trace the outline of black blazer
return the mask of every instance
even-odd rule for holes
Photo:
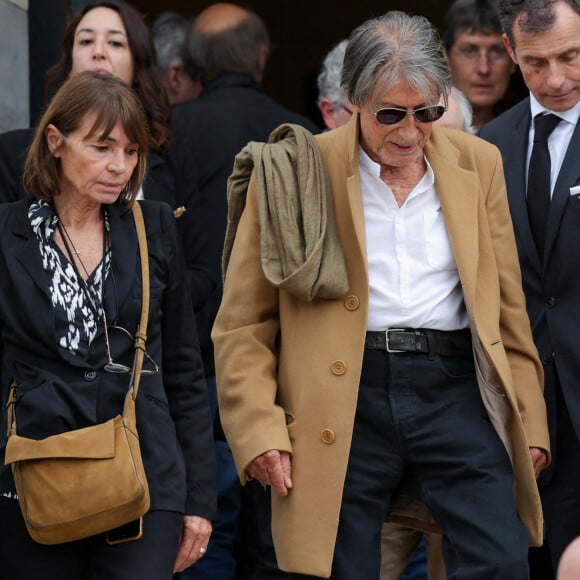
[[[168,203],[175,210],[182,207],[187,210],[177,220],[178,229],[182,239],[182,244],[188,272],[193,308],[198,310],[213,291],[217,281],[212,277],[207,250],[208,242],[198,205],[199,199],[196,188],[197,180],[195,169],[185,151],[175,151],[170,155],[163,155],[151,150],[148,159],[148,168],[143,190],[145,198]],[[27,154],[35,133],[35,128],[20,129],[0,134],[0,202],[16,201],[26,196],[23,184],[23,173]]]
[[[152,510],[169,510],[212,518],[215,512],[215,465],[209,406],[182,257],[172,212],[166,204],[142,201],[149,248],[151,296],[147,351],[162,369],[159,375],[142,377],[137,403],[137,421],[143,458],[150,488]],[[19,386],[16,412],[19,435],[37,438],[102,422],[120,413],[129,382],[129,374],[112,374],[105,371],[106,353],[102,328],[91,345],[89,360],[84,361],[61,347],[56,340],[53,309],[36,237],[31,229],[27,215],[29,198],[18,202],[0,205],[0,295],[1,376],[0,491],[12,490],[11,469],[4,467],[7,392],[13,378]],[[131,212],[120,205],[109,206],[112,247],[112,267],[105,286],[105,306],[109,325],[117,324],[134,333],[140,317],[142,290],[137,236]],[[109,333],[113,359],[130,366],[134,352],[132,341],[120,331],[111,329]]]
[[[544,365],[554,361],[570,417],[580,440],[580,389],[578,385],[580,374],[580,277],[578,270],[580,259],[580,191],[571,193],[570,188],[580,186],[580,164],[577,157],[580,146],[580,123],[576,126],[556,182],[547,220],[546,241],[542,260],[535,246],[530,228],[526,203],[526,159],[531,118],[529,97],[482,128],[479,135],[498,146],[502,154],[511,214],[515,232],[528,311],[537,348]],[[555,442],[556,388],[547,372],[544,394],[546,398],[551,441]],[[557,461],[557,449],[553,449],[553,462],[541,479],[545,482]]]
[[[273,129],[284,123],[298,124],[317,134],[320,130],[310,119],[289,110],[278,103],[265,93],[255,80],[249,75],[228,73],[220,76],[209,83],[198,98],[173,107],[171,129],[175,145],[170,154],[183,153],[189,155],[190,163],[196,167],[204,224],[208,238],[208,252],[212,277],[219,282],[217,288],[197,316],[198,328],[204,363],[208,375],[214,375],[213,349],[210,334],[214,319],[221,300],[221,260],[227,220],[227,203],[226,188],[228,178],[232,171],[235,156],[250,141],[266,142]]]

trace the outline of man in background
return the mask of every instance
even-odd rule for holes
[[[312,121],[287,109],[266,94],[261,85],[270,49],[269,33],[258,14],[231,3],[214,3],[198,14],[188,33],[184,62],[185,71],[192,77],[201,79],[203,89],[198,98],[175,106],[172,115],[172,133],[175,146],[189,151],[191,164],[197,168],[200,208],[209,243],[209,262],[216,279],[221,281],[221,260],[227,220],[227,180],[232,170],[235,156],[250,141],[267,141],[271,132],[282,123],[299,124],[317,133],[319,129]],[[222,282],[196,317],[202,355],[215,418],[216,456],[218,467],[218,516],[207,552],[202,561],[182,574],[180,578],[212,580],[233,580],[237,572],[252,567],[254,545],[237,545],[238,535],[244,542],[262,533],[269,537],[269,529],[253,520],[253,508],[245,508],[254,502],[266,501],[265,492],[258,483],[246,487],[243,499],[241,487],[230,452],[220,425],[215,392],[215,366],[210,331],[221,300]],[[238,534],[241,525],[244,531]]]
[[[447,109],[444,115],[436,123],[442,126],[464,131],[468,133],[474,133],[473,122],[473,113],[471,105],[463,93],[456,87],[452,85],[448,98]]]
[[[546,399],[553,461],[538,481],[546,525],[546,537],[554,572],[566,546],[580,533],[580,387],[580,290],[578,233],[580,229],[580,165],[577,160],[580,148],[580,6],[578,0],[499,0],[499,11],[507,49],[513,61],[518,64],[530,95],[481,130],[481,136],[498,146],[502,154],[509,201],[520,261],[527,307],[536,346],[543,364],[545,379],[544,395]],[[536,570],[537,562],[532,561],[532,578],[548,580],[552,572]]]
[[[323,61],[321,71],[317,77],[318,95],[318,105],[325,125],[328,130],[334,129],[347,123],[350,119],[354,111],[352,104],[349,103],[340,84],[343,62],[348,40],[344,39],[337,44],[328,52]]]
[[[151,33],[157,54],[159,68],[162,74],[170,105],[174,105],[197,97],[202,89],[201,82],[186,71],[183,65],[183,55],[185,48],[187,32],[193,21],[176,12],[163,12],[157,17],[151,28]]]

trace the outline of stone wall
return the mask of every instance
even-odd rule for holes
[[[27,0],[0,0],[0,132],[28,126],[29,122],[29,65]]]

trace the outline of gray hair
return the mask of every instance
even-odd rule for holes
[[[468,133],[474,134],[475,132],[472,124],[473,122],[473,112],[472,107],[469,101],[462,91],[455,86],[452,85],[449,96],[449,100],[454,99],[457,104],[463,123],[463,130]]]
[[[151,26],[151,33],[157,54],[158,62],[161,71],[165,73],[171,65],[183,63],[183,55],[188,29],[191,24],[191,20],[178,13],[166,11],[160,14]]]
[[[576,13],[580,15],[580,0],[498,0],[498,5],[500,21],[503,29],[513,47],[515,47],[514,35],[513,34],[516,21],[520,30],[524,33],[530,35],[538,34],[548,31],[553,25],[555,21],[554,4],[558,1],[566,2]]]
[[[334,46],[334,48],[328,52],[324,59],[321,71],[317,79],[318,93],[318,102],[325,98],[336,104],[342,104],[345,100],[345,95],[341,85],[341,78],[344,58],[348,40],[344,39]]]
[[[354,30],[350,37],[344,60],[341,84],[348,99],[356,106],[361,106],[372,101],[377,104],[382,95],[401,82],[407,83],[424,97],[427,105],[436,105],[442,97],[447,104],[447,97],[451,83],[451,77],[437,31],[427,19],[421,16],[412,16],[400,11],[390,11],[380,17],[368,20]]]

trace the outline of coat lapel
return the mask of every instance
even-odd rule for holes
[[[111,248],[112,254],[111,276],[107,279],[105,290],[107,315],[110,323],[117,319],[119,307],[126,299],[133,286],[136,266],[138,262],[138,244],[131,210],[119,204],[115,204],[108,207],[111,231],[112,244]]]
[[[425,150],[426,154],[435,174],[435,187],[440,200],[447,229],[462,285],[465,299],[468,304],[474,304],[478,255],[477,191],[480,187],[478,178],[474,172],[463,169],[458,165],[459,152],[438,128],[434,128]]]
[[[364,209],[364,205],[360,181],[359,166],[359,142],[358,137],[360,129],[358,113],[351,122],[352,130],[348,132],[347,144],[348,158],[348,173],[346,181],[347,187],[349,207],[349,214],[352,218],[357,245],[365,259],[365,269],[367,269],[366,233]]]
[[[342,218],[351,220],[354,236],[353,243],[349,243],[349,253],[353,253],[353,259],[350,263],[355,265],[353,274],[365,289],[369,284],[368,261],[366,239],[366,227],[363,196],[360,182],[359,163],[359,136],[360,128],[359,115],[355,114],[347,126],[346,150],[348,158],[346,183],[348,202],[348,209]],[[357,252],[356,257],[353,252]]]
[[[355,113],[348,124],[321,136],[321,149],[325,157],[325,163],[333,188],[335,216],[343,250],[347,263],[350,290],[355,292],[355,287],[362,289],[368,287],[368,270],[366,250],[366,236],[363,200],[359,175],[359,146],[358,137],[359,127],[358,114]],[[346,193],[344,187],[346,181]]]
[[[28,218],[28,209],[32,200],[28,197],[18,202],[22,207],[22,211],[18,211],[14,212],[13,233],[17,241],[15,248],[15,255],[22,267],[33,280],[38,287],[46,296],[50,297],[46,275],[42,263],[42,259],[38,247],[38,241],[33,231]]]

